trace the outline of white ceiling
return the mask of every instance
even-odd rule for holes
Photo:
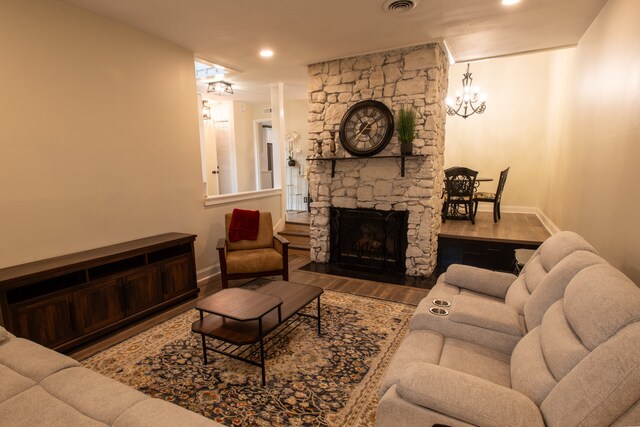
[[[69,3],[173,42],[193,52],[197,57],[239,71],[224,80],[234,83],[235,99],[251,101],[269,100],[269,83],[280,81],[285,82],[285,97],[290,98],[306,98],[306,65],[326,60],[444,40],[456,63],[575,45],[605,4],[607,0],[525,0],[513,6],[502,6],[500,0],[421,0],[413,10],[397,14],[386,12],[382,7],[384,0],[63,0]],[[259,58],[258,51],[263,48],[271,48],[276,54],[270,59]]]

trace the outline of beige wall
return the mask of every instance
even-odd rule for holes
[[[445,166],[463,165],[479,170],[479,176],[497,177],[502,167],[511,166],[502,205],[538,208],[560,229],[576,231],[594,245],[601,255],[640,284],[640,201],[638,188],[640,151],[640,28],[635,21],[640,14],[640,3],[636,0],[610,0],[576,48],[491,60],[471,64],[474,80],[488,96],[486,113],[466,118],[448,117],[446,127]],[[449,93],[453,94],[459,87],[467,64],[456,64],[449,69]],[[493,191],[495,182],[483,184],[483,189]]]
[[[549,93],[554,77],[551,71],[558,56],[571,55],[571,49],[559,51],[511,57],[479,62],[471,64],[471,71],[474,81],[488,97],[486,111],[480,115],[476,114],[464,119],[458,116],[448,116],[446,125],[445,168],[456,166],[466,166],[478,171],[478,177],[494,178],[493,182],[481,183],[481,191],[495,191],[500,171],[507,167],[511,168],[503,196],[503,206],[514,207],[537,207],[541,183],[540,179],[544,172],[542,165],[544,141],[547,135],[549,101]],[[462,76],[466,71],[467,63],[452,65],[449,70],[449,96],[455,97],[455,92],[462,89]]]
[[[2,62],[0,85],[0,267],[12,265],[170,231],[198,234],[197,247],[198,269],[217,263],[215,248],[217,238],[223,235],[223,213],[237,207],[272,211],[277,219],[281,217],[280,196],[204,209],[196,91],[192,56],[190,52],[162,40],[53,0],[3,0],[0,22],[0,55]]]
[[[640,159],[640,27],[637,22],[640,12],[640,2],[636,0],[610,0],[580,42],[571,61],[563,64],[566,73],[558,89],[562,91],[562,102],[557,109],[555,127],[550,133],[553,137],[548,139],[548,156],[551,165],[549,174],[544,177],[544,193],[539,206],[560,228],[574,230],[587,238],[606,259],[640,285],[640,191],[638,186],[640,175],[638,163]]]

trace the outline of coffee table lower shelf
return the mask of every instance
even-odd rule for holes
[[[303,323],[308,318],[317,319],[317,333],[321,335],[320,296],[323,292],[320,288],[286,282],[273,282],[256,291],[243,290],[240,294],[231,295],[232,289],[220,291],[220,295],[215,294],[200,302],[195,308],[200,311],[200,319],[192,323],[192,332],[200,334],[202,339],[204,365],[208,364],[207,350],[262,368],[262,385],[266,385],[265,353]],[[269,308],[256,317],[245,320],[230,316],[227,309],[223,315],[217,310],[215,305],[225,302],[224,297],[251,298],[251,293],[255,293],[255,298],[269,299],[275,296],[282,302]],[[300,311],[312,302],[315,298],[317,302],[317,316]],[[230,295],[223,295],[226,291]],[[210,313],[206,317],[203,313]]]
[[[211,351],[261,368],[262,372],[262,385],[266,384],[265,356],[272,347],[278,345],[290,333],[304,322],[306,317],[316,317],[300,314],[296,314],[277,327],[274,331],[266,336],[263,340],[259,340],[251,344],[240,345],[218,339],[198,330],[200,321],[196,321],[192,326],[192,332],[202,333],[202,342],[203,348],[204,364],[208,364],[207,351]],[[212,315],[206,317],[212,317]]]

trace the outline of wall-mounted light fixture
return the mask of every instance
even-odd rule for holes
[[[203,100],[202,103],[202,116],[204,120],[209,120],[212,118],[211,115],[211,109],[209,105],[207,100]]]
[[[213,82],[209,82],[207,92],[209,93],[213,93],[217,95],[229,94],[233,94],[232,84],[224,81],[217,81]]]
[[[455,101],[449,97],[446,98],[447,110],[447,114],[451,116],[456,115],[466,118],[475,113],[482,114],[486,108],[486,96],[483,94],[479,94],[479,86],[472,87],[473,80],[470,71],[470,65],[468,64],[466,73],[463,76],[462,82],[463,84],[463,92],[457,91]]]

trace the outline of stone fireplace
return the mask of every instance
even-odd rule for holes
[[[360,261],[365,257],[378,263],[405,263],[399,268],[409,275],[422,276],[430,275],[436,269],[437,255],[437,238],[441,223],[440,219],[443,173],[444,130],[446,114],[444,103],[447,87],[448,64],[446,55],[437,43],[314,64],[308,66],[309,118],[309,157],[315,157],[309,163],[309,177],[311,202],[311,260],[322,263],[348,259]],[[372,157],[350,157],[339,145],[334,157],[350,159],[334,162],[319,159],[332,158],[329,149],[332,132],[337,131],[341,120],[348,108],[357,102],[366,99],[382,101],[395,115],[401,106],[413,108],[417,114],[416,138],[414,142],[413,156],[400,159],[400,148],[396,135],[382,152]],[[356,248],[335,258],[336,234],[334,220],[339,209],[371,213],[376,211],[384,218],[388,213],[396,211],[405,216],[406,224],[400,228],[403,235],[400,241],[404,255],[381,261],[395,246],[384,235],[368,233],[366,227],[353,243]],[[324,140],[323,155],[314,154],[316,138]],[[388,251],[384,255],[371,250],[377,247]]]
[[[383,211],[372,209],[351,209],[331,207],[330,212],[330,262],[334,262],[344,266],[366,267],[371,269],[390,270],[401,272],[405,271],[405,261],[407,242],[407,211]]]

